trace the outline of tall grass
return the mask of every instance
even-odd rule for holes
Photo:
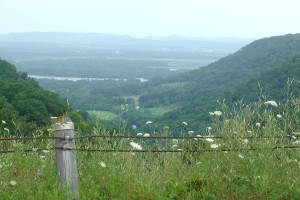
[[[161,200],[168,199],[256,199],[300,199],[300,149],[273,149],[274,146],[299,146],[300,118],[300,98],[290,98],[277,103],[277,107],[263,100],[251,105],[244,105],[240,101],[232,110],[223,105],[222,115],[211,115],[214,122],[209,131],[212,135],[225,137],[223,139],[213,138],[213,142],[204,139],[190,140],[179,140],[176,149],[206,149],[214,151],[199,153],[189,153],[185,152],[175,153],[105,153],[77,152],[77,162],[78,166],[80,195],[81,199],[157,199]],[[54,152],[45,152],[41,151],[25,153],[23,149],[29,149],[48,146],[53,147],[53,141],[45,141],[39,142],[32,141],[28,142],[1,142],[1,147],[18,149],[16,153],[0,154],[0,199],[65,199],[67,190],[59,186],[56,173]],[[139,144],[145,149],[159,149],[172,148],[172,141],[164,142],[154,140],[130,139],[84,139],[76,141],[76,145],[81,148],[120,149],[132,149],[129,143],[133,141]],[[107,134],[103,128],[95,127],[95,134]],[[4,134],[3,125],[0,134]],[[183,135],[189,135],[183,131]]]

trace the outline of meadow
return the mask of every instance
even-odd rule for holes
[[[106,153],[77,151],[77,161],[79,177],[79,187],[80,199],[147,199],[151,200],[184,199],[188,200],[199,199],[300,199],[300,177],[299,173],[300,167],[300,122],[300,98],[291,97],[279,102],[264,100],[246,106],[242,102],[236,103],[235,108],[229,108],[221,102],[222,110],[218,110],[207,113],[212,118],[212,124],[203,132],[191,130],[186,122],[182,122],[181,136],[193,136],[195,139],[151,139],[146,137],[131,139],[107,139],[93,138],[76,140],[76,148],[91,149],[121,149],[132,150],[132,152],[112,152]],[[39,151],[38,148],[53,148],[53,140],[32,141],[0,141],[2,149],[15,149],[16,153],[0,153],[0,199],[66,199],[67,188],[59,186],[55,164],[55,155],[53,150],[47,150]],[[168,127],[164,127],[161,132],[147,133],[151,136],[172,136]],[[104,127],[95,126],[93,133],[98,135],[113,134],[118,135],[118,133],[108,133]],[[141,149],[146,150],[171,149],[179,151],[166,153],[144,152],[137,152]],[[9,130],[5,129],[5,122],[1,120],[1,138],[10,136]],[[39,136],[43,134],[37,130],[34,135]],[[77,137],[85,133],[76,132]],[[149,126],[154,126],[154,123],[147,122]],[[199,136],[208,136],[208,138],[203,138]],[[25,152],[31,148],[32,152]],[[142,137],[146,133],[140,133]],[[196,152],[188,152],[192,150]]]

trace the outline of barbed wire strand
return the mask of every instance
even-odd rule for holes
[[[220,152],[241,151],[251,151],[266,150],[270,149],[270,150],[291,149],[300,149],[300,146],[275,146],[271,148],[258,148],[238,149],[212,149],[192,150],[186,150],[182,149],[172,150],[156,150],[150,149],[142,150],[138,150],[132,149],[134,150],[122,149],[97,149],[77,148],[48,148],[32,149],[20,150],[19,151],[29,152],[35,152],[47,150],[47,151],[59,149],[57,150],[68,150],[72,151],[89,152],[93,152],[114,153],[120,152],[127,153],[194,153],[215,152]],[[17,152],[18,150],[2,150],[1,149],[0,153],[12,153]]]
[[[207,135],[209,136],[145,136],[115,135],[86,135],[84,136],[77,136],[72,139],[77,139],[98,138],[115,138],[136,139],[205,139],[209,138],[222,139],[271,139],[290,138],[294,135],[274,136],[269,136],[271,137],[263,136],[254,137],[256,136],[235,137],[214,136]],[[59,139],[65,139],[64,137],[44,136],[40,136],[38,137],[18,137],[0,138],[0,141],[8,141],[29,140],[45,140],[50,139],[48,140]],[[300,136],[295,136],[296,138],[300,137]]]

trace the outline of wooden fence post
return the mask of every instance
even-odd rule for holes
[[[58,173],[59,181],[62,186],[67,186],[69,191],[68,198],[79,199],[78,180],[78,176],[76,160],[76,151],[71,149],[75,149],[74,128],[74,124],[69,117],[63,117],[57,121],[53,125],[53,129],[55,140],[55,146],[57,173]]]

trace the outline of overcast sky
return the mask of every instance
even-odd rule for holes
[[[149,36],[159,36],[178,35],[198,37],[240,37],[259,38],[292,33],[300,33],[300,0],[0,0],[0,33],[39,31],[45,32],[52,31],[75,32],[89,32],[123,34],[140,37]]]

